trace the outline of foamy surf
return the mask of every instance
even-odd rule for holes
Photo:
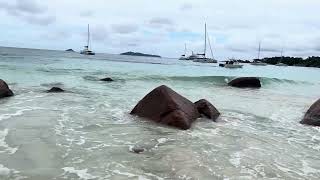
[[[144,58],[120,57],[129,62],[118,62],[115,55],[103,55],[89,59],[75,55],[70,56],[59,52],[28,50],[21,52],[17,49],[14,53],[17,58],[4,61],[0,58],[0,77],[12,84],[16,97],[0,100],[0,145],[1,179],[10,180],[21,175],[33,180],[52,179],[157,179],[277,179],[319,179],[320,175],[318,171],[320,162],[318,157],[320,146],[319,128],[300,125],[299,122],[307,109],[319,96],[320,71],[312,70],[313,76],[309,76],[310,70],[287,66],[286,71],[270,66],[258,70],[246,68],[234,71],[223,68],[198,65],[180,64],[164,58],[157,64],[143,63]],[[195,102],[203,97],[213,103],[221,113],[217,123],[205,118],[198,119],[189,131],[180,131],[153,123],[131,115],[130,112],[137,102],[154,88],[163,84],[169,86],[180,94]],[[263,86],[259,89],[240,89],[228,87],[226,83],[238,76],[259,76]],[[53,94],[44,93],[52,86],[60,86],[73,93]],[[116,80],[111,83],[97,81],[104,77],[110,77]],[[140,153],[132,153],[135,146]],[[129,61],[143,61],[138,64]]]
[[[89,180],[96,179],[97,177],[92,175],[88,173],[88,169],[77,170],[73,167],[63,167],[65,168],[61,168],[65,171],[65,175],[69,174],[73,174],[77,176],[79,179],[84,180]]]
[[[1,131],[0,129],[0,153],[4,153],[13,154],[19,149],[17,148],[13,148],[9,146],[6,142],[6,136],[8,135],[9,131],[9,129],[5,129]]]
[[[10,169],[1,164],[0,165],[0,179],[3,180],[20,180],[27,179],[27,177],[25,176],[21,176],[19,171],[12,169]]]

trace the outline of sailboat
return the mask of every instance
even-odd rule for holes
[[[183,55],[180,55],[182,56],[178,59],[181,60],[188,60],[187,56],[186,58],[186,54],[187,48],[185,43],[185,50]]]
[[[92,50],[91,52],[89,45],[90,47],[90,28],[88,23],[87,38],[87,45],[83,47],[85,48],[80,52],[80,54],[87,55],[95,55],[95,54]]]
[[[289,65],[282,63],[283,57],[283,49],[282,47],[281,54],[281,60],[274,66],[283,66],[284,67]]]
[[[190,60],[193,60],[194,62],[207,63],[217,63],[217,60],[213,59],[214,58],[208,58],[206,57],[207,45],[207,27],[205,23],[205,37],[204,50],[203,54],[193,54],[187,58]],[[211,46],[210,40],[208,37],[208,41],[210,48],[212,57],[213,57],[213,52]]]
[[[255,62],[250,63],[251,65],[260,66],[265,66],[268,64],[260,61],[261,46],[261,40],[259,43],[258,53],[258,57],[257,60],[253,61]]]

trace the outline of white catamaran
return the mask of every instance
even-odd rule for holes
[[[285,67],[289,65],[282,63],[283,59],[283,49],[282,47],[281,54],[281,60],[274,66],[281,66]]]
[[[90,47],[90,28],[88,23],[87,38],[87,45],[83,47],[85,48],[80,52],[80,54],[87,55],[95,55],[95,54],[92,50],[91,52],[89,45]]]
[[[187,60],[193,60],[194,62],[207,63],[217,63],[217,59],[216,61],[213,57],[213,52],[211,46],[210,39],[207,36],[207,27],[205,23],[205,37],[204,50],[203,54],[193,54],[187,58],[189,59]],[[208,38],[208,42],[210,47],[212,58],[208,58],[206,57],[207,45],[207,38]]]
[[[267,63],[261,62],[260,60],[261,46],[261,40],[259,43],[258,53],[258,57],[256,61],[255,59],[255,61],[251,63],[251,65],[260,66],[267,66]]]

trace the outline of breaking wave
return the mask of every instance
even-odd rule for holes
[[[155,81],[153,80],[160,81],[181,81],[190,82],[195,81],[193,82],[213,83],[219,85],[224,85],[234,79],[238,77],[234,76],[145,76],[141,77],[138,76],[134,77],[130,77],[125,79],[128,80],[136,80]],[[302,81],[298,81],[285,79],[273,78],[263,77],[259,77],[260,81],[265,85],[272,84],[279,84],[283,83],[290,84],[307,84],[312,85],[313,83],[312,82]]]

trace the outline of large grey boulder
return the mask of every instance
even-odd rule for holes
[[[14,95],[14,94],[10,89],[6,82],[1,79],[0,80],[0,98],[9,97]]]
[[[134,108],[131,112],[131,114],[146,118],[155,122],[178,128],[184,130],[189,129],[194,121],[200,116],[196,107],[195,104],[168,87],[164,85],[158,87],[153,90],[142,99]]]
[[[320,99],[314,103],[309,109],[306,113],[302,121],[299,122],[302,124],[303,124],[315,126],[320,126]]]

